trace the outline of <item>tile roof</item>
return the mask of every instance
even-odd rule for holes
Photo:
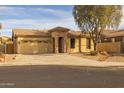
[[[48,30],[40,30],[26,29],[13,29],[12,32],[13,34],[11,35],[16,36],[50,36],[50,32],[49,34]]]
[[[79,31],[69,31],[68,36],[80,36],[82,33]]]
[[[52,31],[50,32],[54,31],[69,31],[70,29],[63,27],[58,27],[60,26],[53,28],[48,31]]]
[[[108,38],[115,37],[120,37],[124,36],[124,30],[114,30],[112,31],[105,31],[101,34],[104,36]]]

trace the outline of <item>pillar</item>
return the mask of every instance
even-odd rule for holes
[[[112,38],[112,42],[115,42],[115,38]]]
[[[81,52],[81,37],[79,37],[79,52]]]
[[[64,53],[68,52],[67,51],[67,37],[62,38],[64,39],[63,42],[64,46],[63,44],[64,48]]]
[[[58,37],[55,37],[55,53],[59,53],[58,46]]]

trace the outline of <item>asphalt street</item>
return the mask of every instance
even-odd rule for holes
[[[51,66],[44,65],[40,66],[8,66],[0,67],[0,87],[5,87],[10,88],[10,87],[29,88],[40,88],[44,87],[51,88],[73,88],[71,87],[79,88],[88,87],[92,88],[97,87],[118,87],[124,87],[124,68],[122,67],[92,67],[74,66],[63,66],[53,65]]]

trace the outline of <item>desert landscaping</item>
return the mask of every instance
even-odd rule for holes
[[[113,53],[109,54],[106,52],[102,52],[104,53],[99,53],[95,55],[92,55],[83,53],[81,54],[82,53],[74,54],[70,54],[73,55],[86,59],[88,59],[93,60],[101,62],[124,62],[124,54],[116,54],[118,53],[114,54],[116,53],[111,54]]]
[[[24,54],[26,55],[22,54],[1,54],[0,58],[2,63],[3,62],[5,61],[6,62],[10,62],[8,61],[13,62],[23,61],[23,56],[25,59],[25,56],[33,56],[31,57],[35,56],[34,57],[38,55],[38,56],[42,58],[42,57],[46,55],[46,56],[49,55],[69,55],[78,57],[84,59],[89,59],[91,61],[106,62],[124,62],[124,54],[119,54],[115,53],[117,54],[112,53],[110,54],[106,52],[101,52],[103,53],[98,53],[94,55],[92,55],[88,53],[79,53],[67,54],[69,53],[61,54],[52,54],[54,53],[48,54],[33,54],[35,55],[31,54]],[[36,60],[29,59],[27,60],[34,61]],[[38,61],[43,61],[41,60],[40,60]]]

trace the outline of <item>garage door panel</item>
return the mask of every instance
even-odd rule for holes
[[[46,42],[48,43],[44,42],[38,42],[34,41],[36,42],[24,42],[26,43],[22,42],[21,42],[19,46],[20,48],[20,53],[22,53],[26,54],[27,52],[27,54],[38,53],[48,53],[52,52],[52,46],[51,42]]]

